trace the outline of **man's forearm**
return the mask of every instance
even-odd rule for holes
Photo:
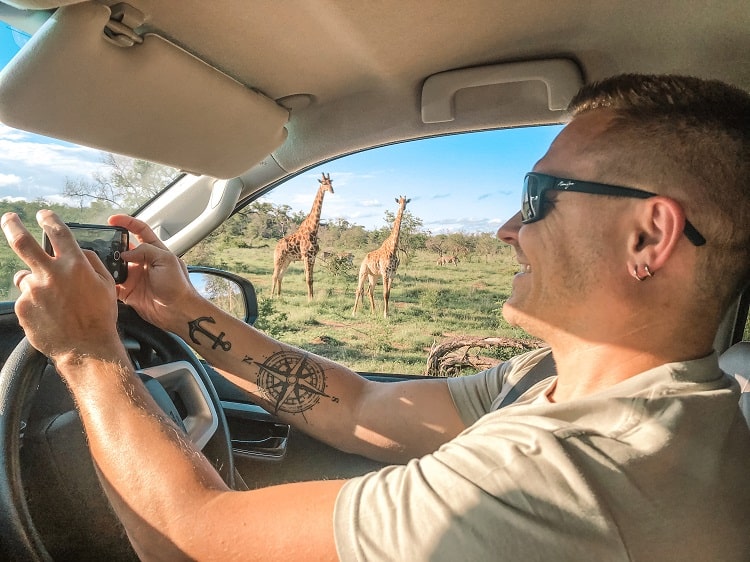
[[[357,439],[353,439],[355,417],[363,391],[369,382],[347,368],[321,357],[275,340],[220,310],[207,301],[200,299],[187,305],[175,314],[168,328],[181,337],[228,379],[253,395],[260,405],[281,419],[320,439],[340,448],[362,452]]]
[[[170,325],[165,327],[178,334],[229,380],[252,394],[260,404],[282,420],[335,447],[382,461],[399,463],[432,451],[464,429],[449,395],[445,381],[436,380],[389,384],[371,382],[345,367],[322,357],[279,342],[225,313],[204,299],[192,299],[171,315]],[[387,407],[389,413],[385,417],[382,412]]]
[[[134,545],[141,555],[158,550],[161,554],[179,557],[181,552],[180,542],[190,531],[182,528],[180,514],[193,513],[218,494],[229,490],[207,460],[156,404],[131,367],[124,349],[114,349],[109,353],[103,351],[99,357],[66,357],[55,361],[56,367],[68,385],[76,400],[101,482],[116,512],[123,522]],[[181,494],[174,494],[175,489],[181,490]]]

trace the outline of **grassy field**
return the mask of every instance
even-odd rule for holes
[[[319,259],[315,268],[315,299],[308,303],[303,270],[300,262],[292,263],[284,277],[281,297],[270,298],[273,246],[257,249],[229,248],[211,257],[222,267],[248,278],[256,286],[261,312],[258,327],[284,341],[343,363],[358,371],[423,374],[431,346],[457,336],[501,336],[528,339],[529,335],[506,324],[500,313],[502,302],[510,295],[512,276],[518,268],[510,250],[487,261],[476,257],[473,261],[462,260],[458,265],[437,266],[436,255],[422,251],[402,261],[393,284],[390,301],[390,314],[386,320],[382,315],[382,284],[376,287],[376,314],[371,314],[369,302],[353,316],[352,311],[355,298],[356,276],[364,251],[355,254],[354,266],[345,271],[335,270]],[[514,354],[518,351],[494,350],[498,356]]]

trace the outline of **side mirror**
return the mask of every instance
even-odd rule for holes
[[[191,283],[201,295],[223,310],[251,325],[257,320],[258,314],[257,296],[251,282],[237,275],[218,269],[200,266],[187,266]]]

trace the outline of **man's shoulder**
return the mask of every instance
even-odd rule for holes
[[[483,379],[497,379],[503,384],[509,383],[514,385],[522,378],[542,360],[551,354],[551,349],[548,347],[541,347],[515,356],[483,371],[455,379],[461,381],[477,381]]]
[[[502,374],[505,384],[515,384],[519,381],[542,361],[547,357],[551,355],[551,349],[548,347],[542,347],[513,357],[497,367],[502,367]]]
[[[451,378],[447,380],[449,390],[458,411],[467,426],[472,424],[483,415],[492,410],[497,401],[525,376],[533,368],[550,353],[550,348],[540,348],[514,357],[487,370],[468,376]]]

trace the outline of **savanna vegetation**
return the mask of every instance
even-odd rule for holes
[[[502,303],[510,293],[512,276],[517,267],[513,254],[490,234],[431,234],[421,229],[421,221],[407,211],[402,222],[400,264],[390,296],[391,313],[386,320],[382,315],[382,284],[375,289],[376,313],[372,315],[367,299],[356,315],[352,314],[359,264],[366,253],[380,245],[390,232],[393,214],[385,213],[382,229],[368,230],[340,219],[320,226],[321,248],[315,268],[315,299],[309,303],[301,262],[292,263],[285,275],[281,297],[270,298],[274,247],[280,237],[294,230],[306,214],[264,203],[253,203],[235,215],[204,241],[183,257],[188,264],[218,267],[244,276],[254,284],[258,296],[260,313],[257,327],[282,340],[342,362],[359,371],[423,374],[431,347],[451,338],[471,336],[496,336],[528,340],[524,333],[507,325],[500,314]],[[33,217],[39,208],[51,208],[67,221],[101,222],[118,209],[101,201],[89,206],[71,207],[42,201],[28,202],[0,202],[0,213],[11,211],[18,213],[39,241],[42,234]],[[22,265],[6,244],[0,246],[0,300],[12,300],[15,296],[12,276]],[[500,345],[471,352],[498,359],[519,352],[517,347]],[[458,256],[456,262],[437,264],[441,256]]]
[[[258,294],[260,313],[256,327],[284,341],[344,363],[358,371],[425,374],[428,355],[432,347],[452,338],[497,336],[508,338],[489,348],[474,348],[467,353],[481,354],[498,360],[534,346],[536,342],[523,332],[506,324],[501,315],[502,302],[510,295],[512,277],[518,268],[512,250],[495,239],[493,234],[468,234],[433,235],[421,229],[421,221],[406,211],[402,224],[400,262],[390,297],[390,316],[382,317],[382,283],[375,290],[376,312],[372,315],[368,301],[355,315],[353,309],[359,264],[367,252],[378,247],[390,232],[392,215],[386,212],[382,228],[372,231],[340,221],[321,225],[319,233],[321,249],[316,262],[314,280],[315,298],[309,303],[301,262],[293,263],[285,274],[281,297],[270,298],[274,247],[283,232],[290,232],[296,227],[296,219],[285,230],[275,231],[272,218],[278,216],[280,209],[262,205],[250,205],[185,256],[187,263],[207,265],[236,272],[252,281]],[[440,256],[458,256],[457,263],[438,264]],[[270,231],[266,237],[257,233],[261,224]]]

